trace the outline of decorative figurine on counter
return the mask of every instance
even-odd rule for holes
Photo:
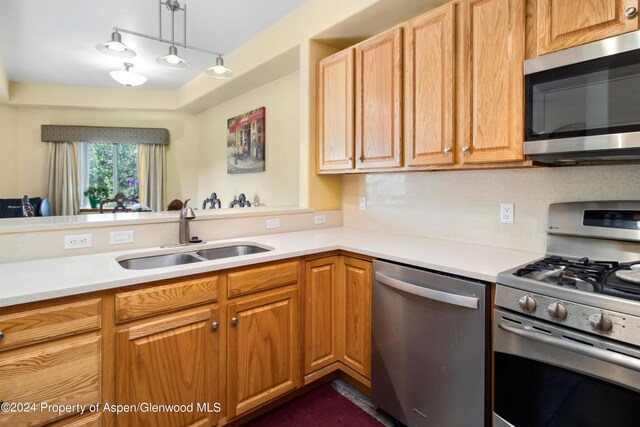
[[[35,215],[33,208],[27,195],[24,195],[22,199],[22,205],[23,217],[34,217]]]
[[[253,207],[265,206],[264,205],[264,203],[261,203],[258,195],[255,195],[253,201]]]
[[[220,209],[221,207],[221,200],[217,198],[217,194],[215,192],[211,193],[210,197],[205,199],[203,202],[202,207],[203,210],[206,209],[207,204],[210,204],[210,209]]]
[[[241,207],[239,208],[246,207],[251,207],[251,203],[247,200],[246,201],[246,197],[244,193],[240,193],[240,194],[237,199],[233,200],[230,204],[230,208],[234,208],[236,206]]]

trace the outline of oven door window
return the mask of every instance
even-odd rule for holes
[[[530,141],[554,139],[640,131],[640,50],[632,51],[535,73],[525,76],[525,140]]]
[[[516,427],[579,427],[599,426],[616,427],[638,425],[640,418],[640,393],[585,375],[551,365],[504,353],[495,353],[495,413]]]

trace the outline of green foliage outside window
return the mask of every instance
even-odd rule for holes
[[[133,144],[98,144],[92,143],[88,145],[88,163],[89,187],[104,188],[111,198],[118,192],[123,192],[129,198],[138,196],[138,172],[137,145]],[[115,156],[115,171],[114,168],[114,154]]]

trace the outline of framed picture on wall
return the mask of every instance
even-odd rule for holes
[[[227,133],[227,156],[228,174],[232,174],[261,172],[265,172],[265,107],[256,109],[227,120],[228,135]]]

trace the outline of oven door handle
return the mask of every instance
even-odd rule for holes
[[[376,272],[375,279],[379,282],[389,287],[421,297],[453,305],[474,309],[479,309],[479,298],[471,297],[437,290],[420,286],[393,278],[379,272]]]
[[[519,328],[503,323],[499,323],[498,327],[503,330],[512,333],[521,337],[533,340],[563,349],[571,351],[590,357],[597,359],[636,371],[640,373],[640,360],[624,355],[620,353],[616,353],[589,346],[547,335],[541,333]]]

